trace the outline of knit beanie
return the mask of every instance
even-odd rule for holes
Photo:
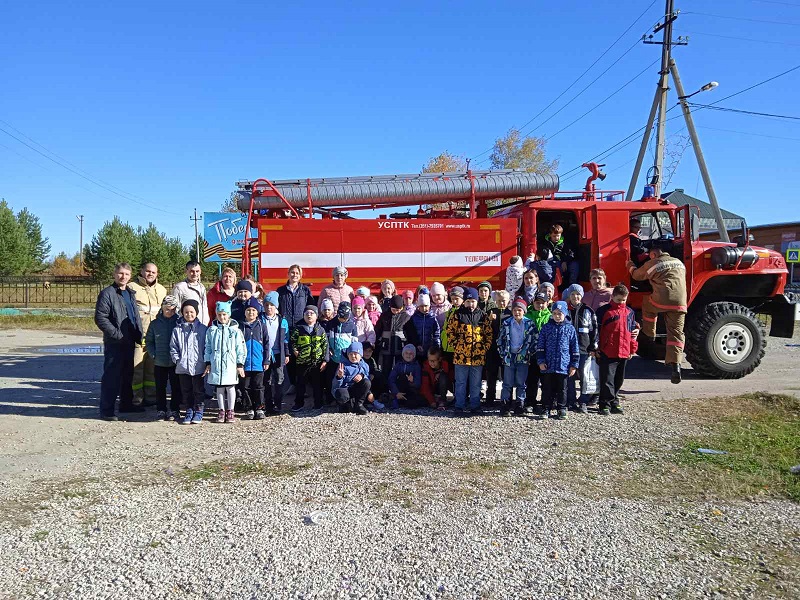
[[[482,281],[477,287],[477,289],[484,287],[488,288],[490,292],[492,291],[492,287],[490,283],[487,281]]]
[[[167,306],[178,309],[179,303],[176,297],[172,295],[167,295],[162,302],[162,306]]]
[[[332,300],[329,298],[324,298],[320,304],[320,310],[324,311],[329,309],[333,310],[334,306]]]
[[[524,298],[518,296],[514,301],[513,304],[513,308],[517,307],[521,307],[525,312],[527,309],[527,303]]]
[[[346,278],[348,274],[348,270],[345,267],[341,266],[338,266],[333,269],[332,273],[333,277],[334,277],[339,274],[343,274]]]
[[[414,296],[414,291],[412,290],[407,290],[402,293],[403,297],[412,298],[413,300]]]
[[[519,267],[523,266],[523,262],[521,257],[519,256],[514,256],[510,262],[510,265],[515,267]]]
[[[277,291],[272,291],[267,293],[264,299],[264,305],[268,304],[272,304],[273,306],[278,307],[279,301],[279,297]]]
[[[245,303],[244,307],[245,309],[249,308],[253,308],[260,312],[261,312],[263,308],[260,301],[254,297],[250,297]]]
[[[567,300],[573,292],[578,292],[581,296],[585,296],[584,289],[581,285],[576,283],[569,286],[565,291]]]
[[[350,317],[351,313],[351,303],[347,301],[343,301],[339,303],[337,311],[337,316],[344,318]]]
[[[476,288],[472,288],[470,287],[465,290],[464,296],[464,300],[478,300],[478,293]]]
[[[404,304],[403,297],[399,295],[394,295],[391,299],[390,303],[392,308],[399,309],[403,308]]]
[[[415,354],[416,356],[416,347],[412,344],[407,344],[402,348],[402,353],[410,352]]]
[[[435,295],[438,294],[445,295],[446,291],[444,285],[439,282],[434,282],[431,287],[431,294]]]
[[[229,315],[231,314],[231,303],[229,300],[228,302],[218,301],[215,308],[217,314],[223,312]]]
[[[361,342],[355,341],[349,345],[346,352],[349,353],[353,352],[357,352],[358,354],[363,355],[363,347]]]
[[[366,302],[365,298],[359,295],[354,298],[352,302],[352,307],[359,306],[365,306]]]
[[[553,291],[555,295],[555,287],[552,283],[546,282],[542,283],[540,285],[541,288],[549,288],[553,290]]]
[[[236,284],[235,289],[237,292],[239,291],[246,290],[253,294],[254,288],[253,282],[246,279],[242,279]]]
[[[459,286],[456,286],[451,289],[450,294],[452,296],[454,296],[459,297],[463,299],[464,297],[465,291],[463,287]]]
[[[363,287],[359,287],[356,291],[356,295],[365,298],[369,296],[370,294],[370,289],[365,286],[361,286]]]
[[[317,306],[313,305],[307,305],[304,310],[304,313],[310,311],[314,313],[314,314],[318,316],[319,312]]]
[[[428,294],[420,294],[416,302],[417,306],[430,306],[431,302],[430,297]]]
[[[367,302],[371,302],[375,304],[377,306],[379,306],[378,300],[376,296],[372,295],[371,295],[367,298]]]
[[[565,315],[568,315],[568,307],[566,302],[562,301],[558,301],[554,303],[552,310],[555,311],[557,310],[561,312]]]
[[[183,310],[186,306],[190,306],[193,307],[196,313],[199,314],[199,304],[197,300],[191,299],[186,299],[181,305],[181,312],[183,312]]]
[[[547,297],[546,293],[542,292],[537,292],[534,297],[534,302],[538,301],[547,302]]]

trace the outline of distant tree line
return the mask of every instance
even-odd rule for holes
[[[5,200],[0,200],[0,276],[14,276],[41,273],[47,268],[47,260],[51,247],[48,238],[43,236],[41,223],[38,218],[25,207],[15,214],[11,208]]]

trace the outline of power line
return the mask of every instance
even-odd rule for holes
[[[726,100],[751,90],[755,88],[770,82],[794,71],[800,69],[800,64],[795,66],[779,74],[757,83],[744,89],[727,96],[709,104],[715,105]]]
[[[716,131],[740,134],[773,139],[777,139],[791,141],[796,141],[800,142],[800,138],[788,137],[782,136],[778,136],[734,130],[718,128],[706,126],[698,126],[699,128],[712,130]]]
[[[773,44],[791,46],[800,46],[800,43],[772,40],[766,40],[734,36],[693,31],[684,31],[688,34],[706,36],[742,41]]]
[[[642,12],[608,48],[586,69],[571,83],[553,100],[533,117],[518,129],[521,131],[557,102],[561,98],[576,84],[604,57],[613,49],[616,45],[636,24],[653,6],[657,0],[653,0],[649,6]],[[471,161],[492,151],[493,147],[471,157]],[[621,55],[625,56],[632,48]],[[622,58],[621,56],[612,66]],[[638,45],[638,40],[634,46]]]
[[[800,8],[800,4],[797,4],[775,0],[752,0],[755,2],[788,6],[796,8]]]
[[[35,147],[29,144],[0,126],[0,132],[4,133],[15,140],[53,163],[101,188],[102,188],[123,199],[146,207],[155,210],[168,214],[179,215],[180,213],[169,211],[163,209],[126,196],[116,191],[112,188],[97,181],[83,174],[79,171],[49,156]]]
[[[693,11],[687,11],[680,14],[691,14],[710,17],[733,20],[751,22],[782,25],[795,26],[800,26],[800,23],[781,21],[747,18],[749,17],[740,17],[729,15],[722,15]]]
[[[756,116],[768,117],[781,119],[800,120],[800,116],[783,115],[736,109],[724,107],[715,106],[708,104],[703,104],[689,103],[693,107],[707,108],[713,110],[728,112],[744,114]]]

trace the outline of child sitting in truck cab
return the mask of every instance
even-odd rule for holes
[[[561,273],[564,287],[576,283],[578,279],[579,267],[574,250],[566,245],[563,235],[563,227],[559,224],[553,224],[549,232],[541,242],[537,251],[538,258],[546,263],[551,267],[553,274],[552,279],[545,280],[540,272],[540,280],[553,282],[557,271]]]

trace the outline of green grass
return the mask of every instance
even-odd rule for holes
[[[757,393],[730,399],[734,404],[733,413],[722,418],[712,426],[711,432],[706,436],[689,440],[677,455],[676,464],[692,468],[700,479],[699,484],[710,484],[712,488],[726,495],[766,493],[787,497],[800,503],[800,477],[789,472],[790,467],[800,463],[800,400],[791,396]],[[696,452],[697,448],[708,448],[729,452],[725,455],[703,455]]]
[[[48,537],[49,533],[49,531],[45,530],[39,530],[34,533],[32,537],[34,541],[42,541]]]
[[[182,476],[191,481],[200,481],[218,478],[233,478],[257,475],[273,478],[291,477],[312,466],[305,463],[300,464],[280,463],[268,463],[241,461],[227,462],[215,461],[187,469]]]
[[[100,333],[92,317],[73,317],[57,315],[37,315],[25,314],[27,315],[9,316],[0,316],[0,330],[19,329],[26,329],[51,330],[75,332],[87,332]]]

